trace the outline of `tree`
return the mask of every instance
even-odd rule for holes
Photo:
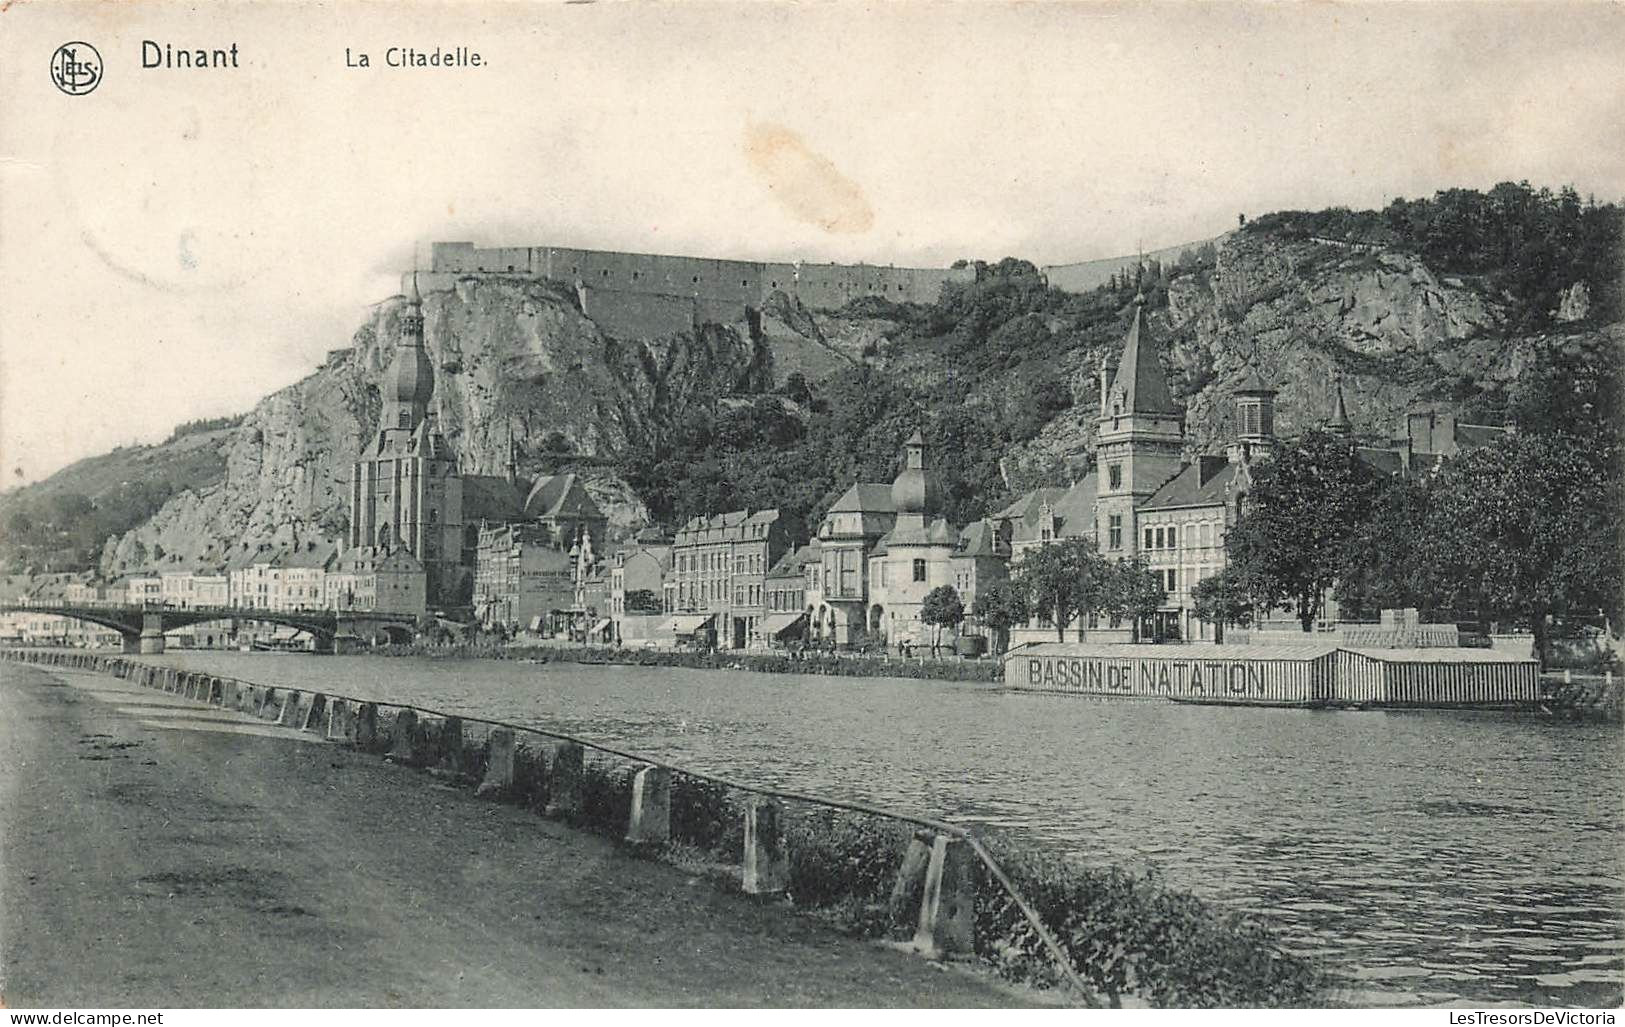
[[[933,589],[925,596],[921,611],[921,620],[934,627],[932,651],[934,657],[939,649],[942,629],[955,627],[963,621],[965,613],[963,602],[955,589],[948,585],[940,585]]]
[[[1604,614],[1617,634],[1621,613],[1620,581],[1625,580],[1625,559],[1622,555],[1621,443],[1599,436],[1581,440],[1572,435],[1517,433],[1454,459],[1439,471],[1435,511],[1428,531],[1441,552],[1441,581],[1455,604],[1471,603],[1487,611],[1528,622],[1543,660],[1548,656],[1548,619],[1565,613]]]
[[[1150,569],[1144,556],[1138,555],[1111,565],[1104,605],[1104,611],[1116,618],[1129,620],[1133,627],[1134,640],[1139,641],[1139,626],[1142,619],[1155,614],[1166,600],[1167,594],[1159,574]]]
[[[1228,557],[1253,584],[1257,611],[1280,606],[1291,607],[1305,632],[1311,631],[1323,597],[1343,568],[1349,540],[1368,515],[1381,482],[1376,472],[1359,459],[1349,442],[1323,432],[1310,432],[1285,445],[1254,470],[1249,504],[1225,539]]]
[[[1058,640],[1065,641],[1065,628],[1078,616],[1103,610],[1106,601],[1112,572],[1109,562],[1098,553],[1091,541],[1084,539],[1067,539],[1028,550],[1022,558],[1017,577],[1034,611],[1049,617],[1056,629]]]
[[[645,589],[636,589],[626,592],[624,600],[626,612],[631,613],[660,613],[662,609],[661,597],[651,590]]]
[[[995,635],[996,651],[1002,654],[1008,647],[1009,630],[1013,625],[1025,623],[1030,616],[1030,606],[1026,590],[1019,581],[1013,580],[996,581],[978,589],[972,605],[972,613],[978,621],[992,629]]]
[[[1342,563],[1333,592],[1341,611],[1364,616],[1384,608],[1433,608],[1439,604],[1441,590],[1436,579],[1438,549],[1430,535],[1433,501],[1431,480],[1395,477],[1380,482],[1368,516],[1355,527],[1344,545]]]
[[[1192,589],[1193,609],[1201,620],[1215,625],[1215,641],[1222,643],[1224,628],[1227,624],[1246,625],[1252,620],[1253,606],[1246,582],[1234,567],[1228,567],[1217,574],[1201,579]]]

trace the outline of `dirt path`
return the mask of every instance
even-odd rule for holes
[[[675,867],[632,858],[609,842],[470,795],[424,775],[229,712],[213,710],[109,677],[0,665],[0,995],[8,1006],[964,1006],[1021,1005],[1033,998],[967,972],[840,936],[818,923],[732,895]]]

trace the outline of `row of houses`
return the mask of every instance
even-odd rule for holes
[[[990,516],[962,526],[944,518],[940,484],[927,440],[918,431],[904,443],[901,469],[892,483],[854,483],[830,506],[811,540],[792,542],[776,510],[744,510],[693,518],[666,544],[633,547],[614,556],[611,567],[637,567],[637,584],[611,590],[603,637],[623,642],[639,638],[743,649],[794,643],[924,645],[938,632],[921,617],[926,597],[939,586],[952,586],[968,614],[957,633],[987,636],[971,611],[980,590],[1009,576],[1032,549],[1070,539],[1086,540],[1109,559],[1143,558],[1166,591],[1161,609],[1138,628],[1141,636],[1170,641],[1213,641],[1218,629],[1198,618],[1192,594],[1197,584],[1225,568],[1225,535],[1245,508],[1254,468],[1276,451],[1274,390],[1251,365],[1232,383],[1233,434],[1222,453],[1189,456],[1183,409],[1173,400],[1156,347],[1145,328],[1143,298],[1138,298],[1114,374],[1100,367],[1101,393],[1093,464],[1083,476],[1064,485],[1035,488]],[[1458,423],[1447,414],[1425,413],[1409,416],[1404,436],[1378,445],[1357,445],[1340,387],[1323,428],[1346,438],[1359,457],[1384,474],[1422,474],[1463,450],[1489,443],[1508,429]],[[1070,642],[1128,640],[1133,627],[1086,618],[1067,627]],[[631,588],[663,596],[659,613],[634,616],[623,604]],[[1055,641],[1055,627],[1037,619],[1010,632],[1013,641]]]

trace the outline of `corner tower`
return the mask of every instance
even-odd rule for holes
[[[1247,463],[1274,451],[1276,443],[1274,432],[1274,402],[1277,391],[1266,383],[1254,365],[1249,364],[1239,385],[1233,390],[1236,406],[1236,436],[1228,448],[1227,455],[1232,463]]]
[[[1131,556],[1137,551],[1134,510],[1180,470],[1185,440],[1183,411],[1174,403],[1154,344],[1144,328],[1144,294],[1136,295],[1134,311],[1114,380],[1105,393],[1098,424],[1096,447],[1098,479],[1096,508],[1098,548],[1108,556]]]

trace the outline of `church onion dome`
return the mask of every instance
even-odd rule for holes
[[[422,344],[422,339],[418,338],[414,346],[403,339],[395,354],[395,360],[388,379],[391,398],[397,402],[427,405],[432,397],[434,385],[433,371],[427,354]]]
[[[940,486],[935,475],[925,469],[925,440],[922,432],[917,429],[905,443],[905,467],[894,480],[891,491],[894,508],[898,514],[923,514],[936,510],[940,504]]]
[[[427,405],[432,397],[434,382],[433,370],[423,343],[423,321],[421,311],[421,298],[414,273],[407,308],[402,317],[400,339],[388,378],[389,398],[401,403]]]

